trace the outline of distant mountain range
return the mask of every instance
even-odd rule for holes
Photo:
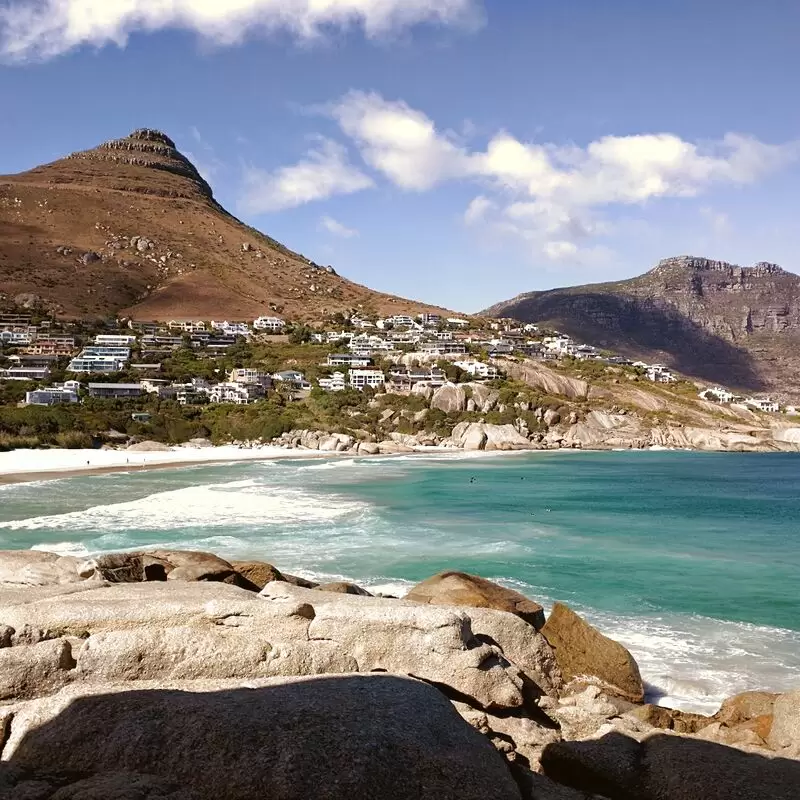
[[[780,398],[800,397],[800,278],[774,264],[759,263],[750,268],[698,257],[682,256],[663,260],[647,273],[629,280],[527,293],[490,307],[483,314],[545,324],[592,344],[645,360],[662,362],[687,375],[750,392],[769,392]]]
[[[339,277],[332,268],[317,265],[233,217],[215,201],[210,187],[170,138],[159,131],[140,129],[129,136],[16,175],[0,176],[0,300],[42,304],[62,317],[94,318],[118,315],[147,320],[194,319],[246,319],[272,312],[294,320],[317,320],[326,313],[355,310],[379,314],[435,312],[442,309],[377,292]]]

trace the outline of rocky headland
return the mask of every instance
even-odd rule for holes
[[[156,550],[83,559],[35,551],[0,552],[0,797],[33,800],[246,800],[370,799],[623,800],[739,800],[796,798],[800,779],[800,691],[780,695],[754,691],[728,699],[711,718],[649,705],[637,664],[629,651],[558,602],[548,617],[534,600],[481,578],[457,572],[443,572],[415,586],[404,598],[377,597],[349,583],[317,585],[284,573],[267,562],[230,562],[208,553]]]
[[[526,293],[488,308],[484,314],[549,325],[580,339],[642,360],[663,362],[678,371],[707,381],[780,395],[796,395],[800,388],[797,378],[798,346],[800,339],[800,277],[772,263],[761,262],[749,267],[696,256],[680,256],[664,259],[646,273],[627,280]]]

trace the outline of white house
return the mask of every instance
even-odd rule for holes
[[[646,373],[648,379],[653,382],[658,383],[672,383],[676,382],[676,378],[672,374],[666,367],[660,364],[655,364],[648,367]]]
[[[465,328],[469,327],[469,321],[461,318],[448,318],[446,321],[448,325],[458,328]]]
[[[228,383],[221,383],[211,387],[209,394],[210,403],[227,403],[241,405],[249,404],[252,401],[263,397],[263,388],[253,384]]]
[[[699,393],[699,397],[703,399],[721,403],[731,403],[734,399],[735,395],[733,393],[722,387],[717,386],[703,391]]]
[[[82,355],[71,360],[66,370],[75,373],[110,373],[123,371],[128,360],[109,356]]]
[[[76,381],[68,381],[63,384],[58,384],[54,386],[26,393],[25,405],[39,405],[50,406],[60,404],[79,403],[79,397],[78,392],[80,388],[80,383]]]
[[[210,325],[212,329],[219,331],[228,336],[236,336],[249,337],[251,332],[247,323],[239,322],[231,323],[226,320],[222,322],[216,321],[211,321]]]
[[[473,376],[482,379],[494,379],[498,377],[498,372],[497,367],[475,360],[454,361],[454,365]]]
[[[350,386],[361,391],[364,387],[381,388],[385,385],[385,376],[382,371],[373,369],[352,369],[349,373]]]
[[[269,374],[254,368],[236,368],[231,371],[228,376],[229,382],[243,385],[254,384],[267,388],[272,385],[272,380]]]
[[[565,354],[570,346],[574,344],[572,339],[568,336],[564,335],[552,337],[546,337],[542,340],[542,344],[545,350],[562,354]]]
[[[136,336],[132,335],[100,334],[95,336],[94,342],[95,346],[126,348],[130,348],[136,344]]]
[[[346,387],[345,375],[341,372],[334,372],[330,377],[324,378],[320,378],[318,382],[320,387],[321,388],[327,391],[343,391]]]
[[[0,333],[0,344],[16,346],[23,346],[31,344],[35,340],[36,336],[35,333],[5,330]]]
[[[275,317],[262,316],[253,321],[253,326],[256,330],[269,332],[272,333],[282,333],[282,332],[286,325],[285,320]]]
[[[767,398],[752,398],[752,397],[745,400],[745,405],[755,408],[763,412],[776,413],[779,411],[779,404],[774,400]]]
[[[387,326],[400,327],[413,327],[415,323],[411,316],[398,314],[384,319],[376,321],[379,328],[386,328]]]
[[[327,366],[344,366],[358,368],[370,367],[372,360],[369,356],[359,355],[351,353],[343,354],[329,354],[327,357]]]

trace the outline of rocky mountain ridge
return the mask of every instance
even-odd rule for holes
[[[215,201],[211,187],[169,136],[146,128],[19,174],[0,176],[0,304],[39,305],[61,317],[90,319],[120,316],[141,320],[252,319],[267,313],[299,321],[318,321],[329,313],[358,311],[379,314],[442,312],[440,308],[371,290],[340,277],[332,266],[317,264],[236,219]]]
[[[684,374],[749,392],[766,392],[785,399],[800,396],[800,278],[775,264],[760,261],[751,268],[691,255],[661,260],[651,271],[629,280],[527,293],[487,309],[486,314],[549,325],[590,343],[648,361],[660,361]]]

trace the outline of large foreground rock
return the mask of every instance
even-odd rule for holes
[[[796,800],[800,783],[800,762],[745,752],[734,748],[686,737],[659,734],[647,737],[641,743],[617,733],[610,733],[595,741],[561,742],[544,747],[541,764],[548,777],[582,791],[596,793],[615,800]]]
[[[501,610],[517,615],[538,630],[546,623],[542,606],[526,597],[520,593],[478,576],[456,571],[445,571],[429,578],[413,587],[405,597],[406,600],[437,605],[463,606]]]
[[[55,678],[72,682],[98,682],[219,678],[258,678],[270,676],[382,671],[416,676],[488,710],[521,708],[530,694],[522,670],[493,641],[505,638],[502,629],[485,642],[475,634],[466,610],[306,589],[275,581],[268,583],[260,596],[226,583],[168,581],[113,585],[73,592],[47,587],[0,592],[0,619],[16,631],[28,628],[55,632],[69,642],[76,665],[65,675],[59,671]],[[532,628],[512,615],[501,615],[511,620],[497,627],[506,628],[515,623],[530,631],[530,647],[523,636],[509,637],[508,648],[522,650],[528,676],[541,693],[553,691],[549,670],[555,664],[549,647]],[[48,679],[38,692],[26,684],[26,695],[39,695],[52,689]]]
[[[603,635],[567,606],[557,602],[542,630],[544,636],[553,648],[564,680],[568,682],[576,678],[588,677],[597,679],[624,698],[633,702],[643,702],[644,688],[637,662],[625,647]]]
[[[91,775],[120,772],[149,776],[179,787],[198,800],[310,800],[519,800],[520,793],[505,764],[486,739],[469,727],[436,689],[414,680],[387,675],[351,676],[334,675],[312,679],[281,679],[255,682],[251,688],[208,687],[219,691],[197,691],[197,684],[126,692],[125,687],[110,687],[88,692],[73,687],[47,699],[30,702],[16,712],[10,738],[3,749],[3,761],[41,775]]]

